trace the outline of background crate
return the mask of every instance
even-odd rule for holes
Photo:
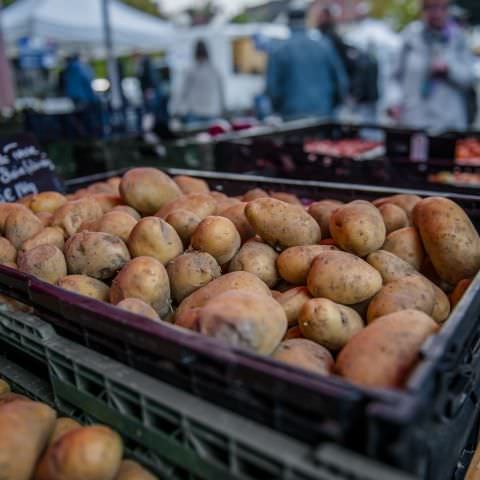
[[[52,327],[30,315],[10,313],[0,306],[0,346],[4,355],[0,359],[0,376],[10,382],[16,391],[54,406],[63,414],[79,418],[85,423],[99,422],[112,426],[127,439],[127,447],[130,454],[166,478],[220,480],[236,479],[251,480],[314,480],[382,480],[410,480],[408,476],[330,444],[319,445],[314,449],[233,414],[130,369],[114,361],[58,336]],[[30,369],[36,370],[37,374],[31,373]]]

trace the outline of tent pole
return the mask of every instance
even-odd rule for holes
[[[102,6],[104,35],[108,69],[111,86],[111,105],[114,113],[121,110],[122,104],[121,90],[118,65],[116,61],[114,53],[112,33],[109,8],[109,0],[102,0]]]

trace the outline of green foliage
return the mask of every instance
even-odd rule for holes
[[[372,0],[372,16],[379,18],[391,18],[398,29],[401,29],[413,20],[417,19],[420,11],[420,4],[419,0]]]
[[[160,16],[160,13],[157,4],[152,0],[120,0],[128,5],[149,14]]]

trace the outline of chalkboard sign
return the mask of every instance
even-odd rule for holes
[[[38,193],[44,191],[63,191],[63,185],[55,173],[55,169],[54,165],[45,152],[42,151],[33,136],[26,134],[21,134],[6,138],[0,138],[0,202],[14,202],[19,199],[28,195]]]

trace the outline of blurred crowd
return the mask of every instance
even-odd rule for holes
[[[401,126],[438,131],[465,130],[471,126],[477,114],[473,55],[467,43],[463,24],[453,13],[449,0],[423,0],[421,18],[406,27],[402,35],[403,40],[400,53],[395,61],[395,67],[387,80],[383,100],[380,105],[380,71],[378,59],[371,51],[351,46],[340,34],[335,21],[334,11],[321,1],[312,3],[301,0],[293,0],[288,11],[288,19],[291,35],[269,52],[264,92],[257,106],[257,114],[261,117],[276,115],[287,120],[311,116],[329,119],[341,118],[349,112],[365,123],[389,122]],[[214,65],[205,42],[199,40],[194,51],[194,64],[185,76],[179,102],[174,111],[169,114],[169,99],[148,56],[137,56],[137,74],[141,87],[145,109],[155,118],[155,124],[166,127],[173,112],[187,124],[210,121],[226,116],[225,86],[220,73]],[[92,119],[99,102],[91,86],[92,72],[76,55],[69,59],[61,78],[61,91],[79,106],[92,112]],[[307,18],[313,19],[313,26],[307,26]]]

